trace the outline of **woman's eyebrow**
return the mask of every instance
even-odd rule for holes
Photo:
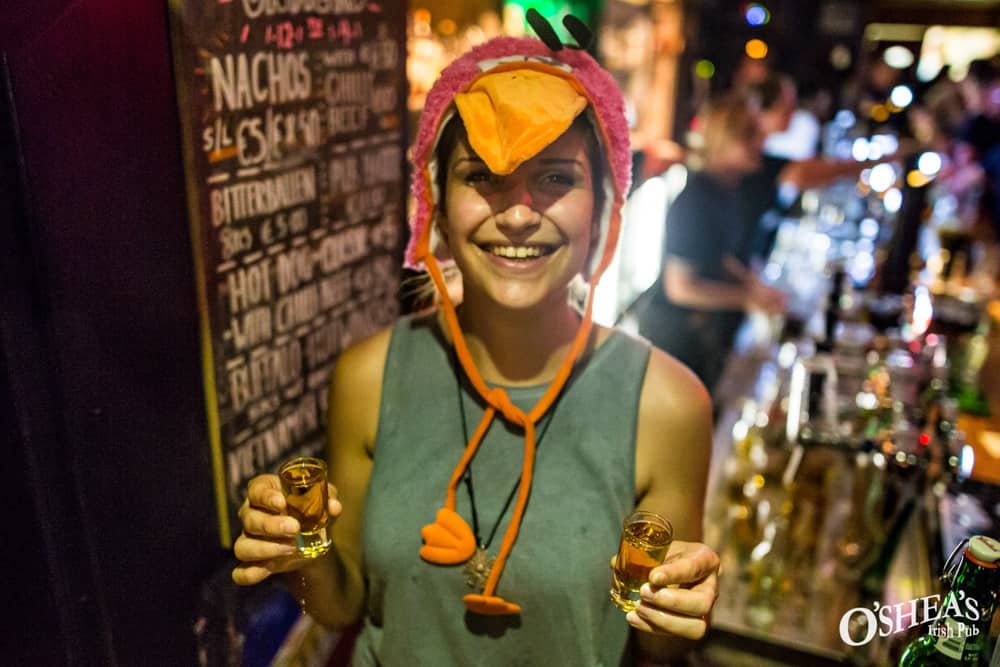
[[[583,166],[583,161],[576,158],[569,158],[549,157],[547,158],[541,158],[540,161],[543,164],[563,164]]]

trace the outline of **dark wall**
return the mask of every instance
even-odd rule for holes
[[[6,631],[4,662],[15,664],[195,665],[194,625],[200,584],[225,561],[217,535],[198,346],[198,324],[165,2],[46,1],[4,10],[0,41],[6,63],[6,97],[0,109],[0,257],[3,261],[2,382],[4,434],[11,443],[15,468],[26,473],[14,486],[22,551],[5,554],[15,587],[10,613],[20,613],[23,632]]]

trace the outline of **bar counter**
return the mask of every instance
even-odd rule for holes
[[[795,468],[798,482],[788,486],[789,443],[767,452],[778,461],[764,465],[754,481],[764,493],[784,469],[787,487],[770,497],[771,514],[787,513],[791,537],[786,552],[769,600],[761,601],[761,566],[776,543],[773,534],[769,543],[757,524],[756,545],[735,545],[741,525],[741,491],[734,481],[744,481],[733,471],[746,447],[747,407],[767,403],[761,392],[774,391],[774,374],[783,372],[773,349],[752,342],[736,349],[729,361],[716,398],[717,414],[708,496],[706,541],[718,550],[723,561],[719,596],[709,636],[694,664],[715,666],[852,665],[877,667],[894,666],[905,644],[926,631],[926,623],[907,627],[909,601],[946,592],[940,577],[951,549],[973,534],[1000,534],[1000,300],[986,302],[988,354],[978,380],[988,415],[958,414],[957,425],[968,444],[959,460],[915,472],[897,470],[872,483],[872,459],[881,453],[861,455],[856,448],[819,445],[807,446]],[[902,622],[888,633],[870,631],[859,608],[875,610],[894,605],[893,614],[902,614]],[[867,558],[849,550],[865,540],[849,540],[845,534],[864,532],[858,526],[868,526]],[[812,535],[804,540],[809,553],[807,558],[795,557],[795,546],[812,522]],[[857,493],[860,476],[870,485],[867,499]],[[818,494],[824,498],[814,507],[803,517],[803,502],[813,502]],[[991,634],[994,638],[1000,629],[996,615]],[[905,503],[906,493],[912,493],[912,502]],[[871,497],[873,488],[883,497]]]
[[[1000,300],[994,300],[989,302],[986,308],[992,324],[989,334],[989,352],[981,374],[981,387],[989,408],[990,416],[960,415],[958,423],[960,429],[967,433],[968,439],[975,452],[975,465],[972,472],[972,478],[987,484],[1000,485]]]

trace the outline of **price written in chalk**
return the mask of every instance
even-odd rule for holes
[[[266,219],[261,223],[259,235],[261,243],[266,246],[286,238],[290,235],[300,234],[308,228],[308,212],[306,208],[298,208],[288,212],[283,212]]]
[[[237,119],[218,117],[202,130],[202,150],[208,154],[210,162],[215,163],[235,157],[239,166],[253,166],[280,160],[291,153],[320,146],[325,139],[322,130],[320,104],[304,108],[278,112],[268,106],[262,115],[252,115]],[[235,132],[230,126],[235,123]]]

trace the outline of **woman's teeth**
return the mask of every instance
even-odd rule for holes
[[[546,253],[544,248],[540,246],[493,246],[488,249],[496,256],[511,259],[522,259],[539,257]]]

